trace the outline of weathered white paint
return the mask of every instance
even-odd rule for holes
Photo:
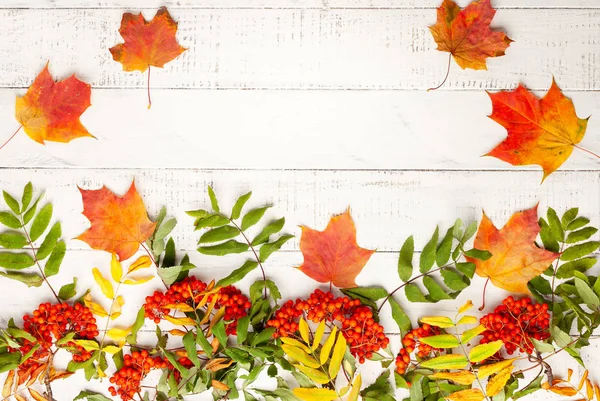
[[[83,123],[97,139],[77,139],[68,145],[49,143],[45,146],[35,143],[22,132],[0,153],[0,166],[59,167],[90,167],[265,168],[397,169],[515,169],[512,165],[490,157],[481,157],[506,137],[506,130],[486,116],[491,113],[491,102],[485,92],[447,91],[434,92],[414,91],[225,91],[153,90],[153,109],[147,110],[146,90],[96,89],[92,93],[92,105],[82,117]],[[581,117],[590,116],[587,135],[580,145],[600,153],[600,114],[600,95],[596,92],[566,92],[572,98]],[[0,121],[6,122],[0,130],[1,143],[19,126],[14,117],[15,95],[23,95],[24,90],[0,89]],[[600,160],[576,149],[562,168],[569,170],[599,170]],[[521,168],[541,172],[540,166],[526,166]]]
[[[190,48],[180,58],[166,65],[165,70],[153,68],[152,86],[166,88],[207,89],[397,89],[424,90],[442,81],[447,68],[448,54],[437,51],[427,26],[435,22],[436,14],[433,9],[273,10],[215,10],[173,10],[174,18],[179,21],[179,38],[182,45]],[[514,41],[506,56],[488,60],[489,71],[462,70],[454,64],[444,90],[472,90],[514,88],[520,80],[533,89],[547,89],[553,74],[564,90],[597,90],[600,85],[598,63],[600,11],[587,9],[534,9],[520,10],[511,9],[497,12],[494,27],[504,27]],[[0,87],[27,87],[49,59],[52,73],[60,76],[75,72],[94,86],[109,87],[146,88],[146,74],[123,72],[121,65],[113,60],[108,49],[121,41],[118,32],[122,11],[118,9],[60,10],[21,10],[0,10],[3,29],[3,45],[0,49]],[[152,9],[144,11],[149,18],[156,12]]]

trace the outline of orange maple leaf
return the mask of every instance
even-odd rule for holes
[[[467,257],[468,261],[474,263],[476,267],[476,273],[480,276],[490,279],[493,284],[510,292],[527,294],[531,293],[526,285],[530,280],[538,276],[549,267],[552,262],[561,255],[538,247],[535,243],[536,238],[540,231],[536,206],[531,209],[516,213],[510,218],[508,222],[502,229],[498,230],[484,212],[474,243],[474,248],[490,252],[493,256],[485,261]]]
[[[543,180],[562,165],[570,156],[574,147],[583,139],[586,131],[588,119],[582,119],[577,116],[572,100],[564,96],[553,79],[552,85],[546,95],[541,100],[521,85],[515,90],[508,92],[488,93],[492,101],[493,111],[489,117],[507,129],[508,135],[506,139],[486,155],[495,157],[514,165],[525,165],[536,164],[541,166],[544,171]]]
[[[90,105],[91,86],[77,79],[74,75],[62,81],[55,82],[49,72],[48,63],[36,78],[23,97],[17,97],[16,101],[15,114],[17,121],[22,125],[0,148],[4,147],[22,128],[29,137],[42,145],[47,141],[66,143],[74,139],[82,137],[93,137],[81,123],[79,117]]]
[[[156,224],[149,220],[144,204],[133,183],[123,198],[116,195],[104,186],[98,190],[86,190],[79,188],[81,193],[84,207],[83,214],[91,221],[91,227],[76,239],[86,242],[92,248],[118,254],[120,260],[126,260],[135,254],[138,250],[140,245],[144,242],[153,234]]]
[[[187,49],[179,45],[176,38],[177,24],[172,18],[166,8],[162,6],[151,21],[147,21],[141,14],[124,13],[119,31],[124,42],[109,49],[115,61],[122,63],[124,71],[136,71],[144,72],[148,69],[148,91],[149,109],[151,105],[150,92],[150,66],[160,67],[176,58]]]
[[[323,283],[329,282],[340,288],[347,288],[356,287],[355,279],[375,251],[359,247],[356,241],[356,229],[349,210],[344,213],[332,217],[325,230],[321,232],[302,225],[302,234],[300,242],[300,249],[304,258],[304,263],[298,268],[307,275],[317,281]]]
[[[450,53],[448,65],[448,71],[444,80],[435,90],[444,84],[448,76],[450,68],[450,59],[453,57],[457,64],[463,69],[469,68],[477,70],[487,70],[486,58],[503,56],[512,41],[504,32],[492,31],[489,26],[496,12],[491,5],[490,0],[478,0],[471,3],[463,11],[453,0],[444,0],[442,4],[437,10],[437,21],[435,25],[429,27],[433,37],[438,46],[437,50]]]

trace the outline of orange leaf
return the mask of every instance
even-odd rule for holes
[[[450,380],[456,383],[464,385],[470,385],[475,381],[476,377],[472,372],[463,370],[464,371],[450,372],[438,372],[428,377],[439,379]]]
[[[36,78],[24,96],[17,98],[16,103],[15,116],[27,135],[35,141],[42,144],[46,141],[50,141],[66,143],[74,139],[82,137],[93,137],[81,123],[79,117],[90,105],[91,86],[79,80],[74,75],[60,82],[55,82],[50,74],[47,64]]]
[[[38,392],[30,388],[31,389],[28,389],[30,394],[33,398],[36,401],[47,401],[47,398],[43,396]]]
[[[318,282],[325,283],[329,282],[340,288],[347,288],[356,287],[355,279],[375,251],[361,248],[356,243],[356,229],[348,209],[345,213],[332,217],[325,230],[321,232],[304,226],[302,228],[302,236],[300,242],[300,248],[304,257],[304,263],[298,268],[304,273]]]
[[[476,273],[481,276],[490,279],[494,285],[511,292],[529,294],[527,283],[533,278],[540,275],[560,254],[538,248],[534,243],[540,230],[538,223],[537,210],[537,205],[531,209],[515,213],[501,230],[498,230],[484,212],[473,246],[478,249],[489,251],[493,256],[485,261],[467,257],[468,261],[476,264]]]
[[[211,383],[214,388],[221,391],[228,391],[230,388],[226,384],[216,380],[212,380],[212,382]]]
[[[571,387],[557,386],[552,385],[549,389],[552,392],[560,395],[567,396],[573,396],[577,394],[578,393],[576,389]]]
[[[570,156],[576,144],[582,140],[585,134],[588,120],[578,118],[572,101],[563,95],[553,79],[552,85],[546,95],[541,100],[521,85],[514,91],[494,93],[489,95],[492,101],[493,111],[490,118],[504,127],[508,134],[507,138],[487,154],[514,165],[527,165],[536,164],[541,166],[544,171],[544,179],[562,165]]]
[[[8,374],[5,382],[3,386],[2,395],[5,398],[9,397],[9,396],[12,392],[13,385],[15,380],[15,370],[11,370]]]
[[[451,53],[456,62],[462,69],[469,68],[477,70],[487,69],[486,60],[489,57],[503,56],[512,41],[502,32],[495,32],[490,30],[489,26],[496,12],[491,6],[490,0],[482,0],[474,1],[463,10],[452,0],[444,0],[442,4],[437,10],[437,23],[429,28],[438,46],[437,50]]]
[[[456,401],[481,401],[485,398],[481,390],[474,388],[476,389],[471,389],[458,391],[451,394],[447,396],[447,400]]]
[[[77,238],[87,243],[92,248],[116,253],[121,261],[129,258],[137,252],[141,243],[145,242],[153,234],[156,223],[149,220],[143,201],[137,191],[133,182],[128,191],[123,197],[119,197],[105,187],[98,190],[86,190],[79,188],[82,195],[84,208],[83,213],[91,222],[91,227]]]

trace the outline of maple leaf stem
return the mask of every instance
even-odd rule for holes
[[[597,154],[591,151],[581,147],[574,144],[573,146],[578,149],[587,153],[594,156],[595,157],[600,159],[600,155]]]
[[[442,87],[448,79],[451,66],[452,55],[450,52],[448,60],[448,64],[447,71],[445,77],[441,83],[436,87],[431,88],[427,89],[428,93],[430,91],[436,90]]]
[[[0,147],[0,150],[4,148],[17,134],[20,131],[22,127],[22,124],[12,135],[9,139],[4,142]]]
[[[482,304],[478,309],[479,311],[483,311],[485,308],[485,302],[487,286],[490,280],[490,278],[488,277],[485,283],[482,295]]]
[[[148,104],[148,109],[150,109],[152,104],[151,100],[150,91],[150,72],[151,68],[149,65],[148,69],[147,86]]]

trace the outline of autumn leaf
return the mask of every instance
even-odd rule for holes
[[[300,242],[300,246],[305,262],[298,268],[304,273],[318,282],[325,283],[329,282],[340,288],[347,288],[356,287],[355,279],[375,251],[358,247],[356,240],[356,229],[349,210],[344,213],[333,217],[323,232],[302,226],[302,234]]]
[[[21,125],[17,131],[0,147],[1,150],[22,128],[29,137],[42,145],[47,141],[66,143],[74,139],[82,137],[93,137],[82,124],[79,119],[81,115],[90,105],[91,86],[77,79],[74,75],[62,81],[55,82],[49,72],[48,63],[36,78],[24,96],[16,98],[15,117]]]
[[[528,165],[535,164],[541,166],[544,171],[543,180],[562,165],[569,157],[573,150],[585,135],[588,119],[582,119],[577,116],[572,100],[564,96],[554,80],[546,96],[540,99],[521,85],[515,90],[496,93],[488,93],[491,99],[493,108],[490,118],[504,127],[508,133],[507,138],[486,155],[494,157],[514,165]]]
[[[536,247],[535,241],[540,229],[538,223],[537,206],[514,214],[502,229],[498,230],[484,212],[473,246],[477,249],[489,251],[493,256],[484,261],[469,257],[465,259],[475,264],[477,274],[490,280],[496,286],[511,292],[526,294],[530,293],[527,284],[530,280],[542,273],[560,254]]]
[[[437,23],[429,28],[435,41],[438,46],[437,50],[450,53],[448,71],[444,80],[438,87],[431,89],[437,89],[445,83],[450,69],[450,59],[453,57],[457,64],[463,69],[469,68],[477,70],[487,70],[486,59],[490,57],[496,57],[504,55],[512,40],[508,38],[504,32],[498,32],[490,30],[490,24],[496,12],[491,5],[490,0],[478,0],[471,3],[463,11],[453,0],[444,0],[442,4],[437,10]]]
[[[474,388],[472,389],[463,390],[452,393],[445,398],[451,401],[481,401],[485,399],[485,397],[480,389]]]
[[[86,190],[79,188],[82,195],[84,208],[83,213],[91,222],[91,227],[77,238],[87,243],[93,248],[117,254],[121,261],[128,259],[138,251],[140,244],[146,241],[154,231],[156,223],[149,220],[144,204],[133,183],[124,197],[119,197],[105,187],[98,190]]]
[[[176,58],[187,49],[179,45],[176,38],[177,24],[172,18],[166,8],[162,6],[152,20],[148,21],[140,14],[124,13],[122,19],[119,32],[125,42],[109,49],[115,61],[122,63],[124,71],[137,71],[144,72],[148,69],[148,108],[151,108],[150,89],[150,66],[161,67]]]

